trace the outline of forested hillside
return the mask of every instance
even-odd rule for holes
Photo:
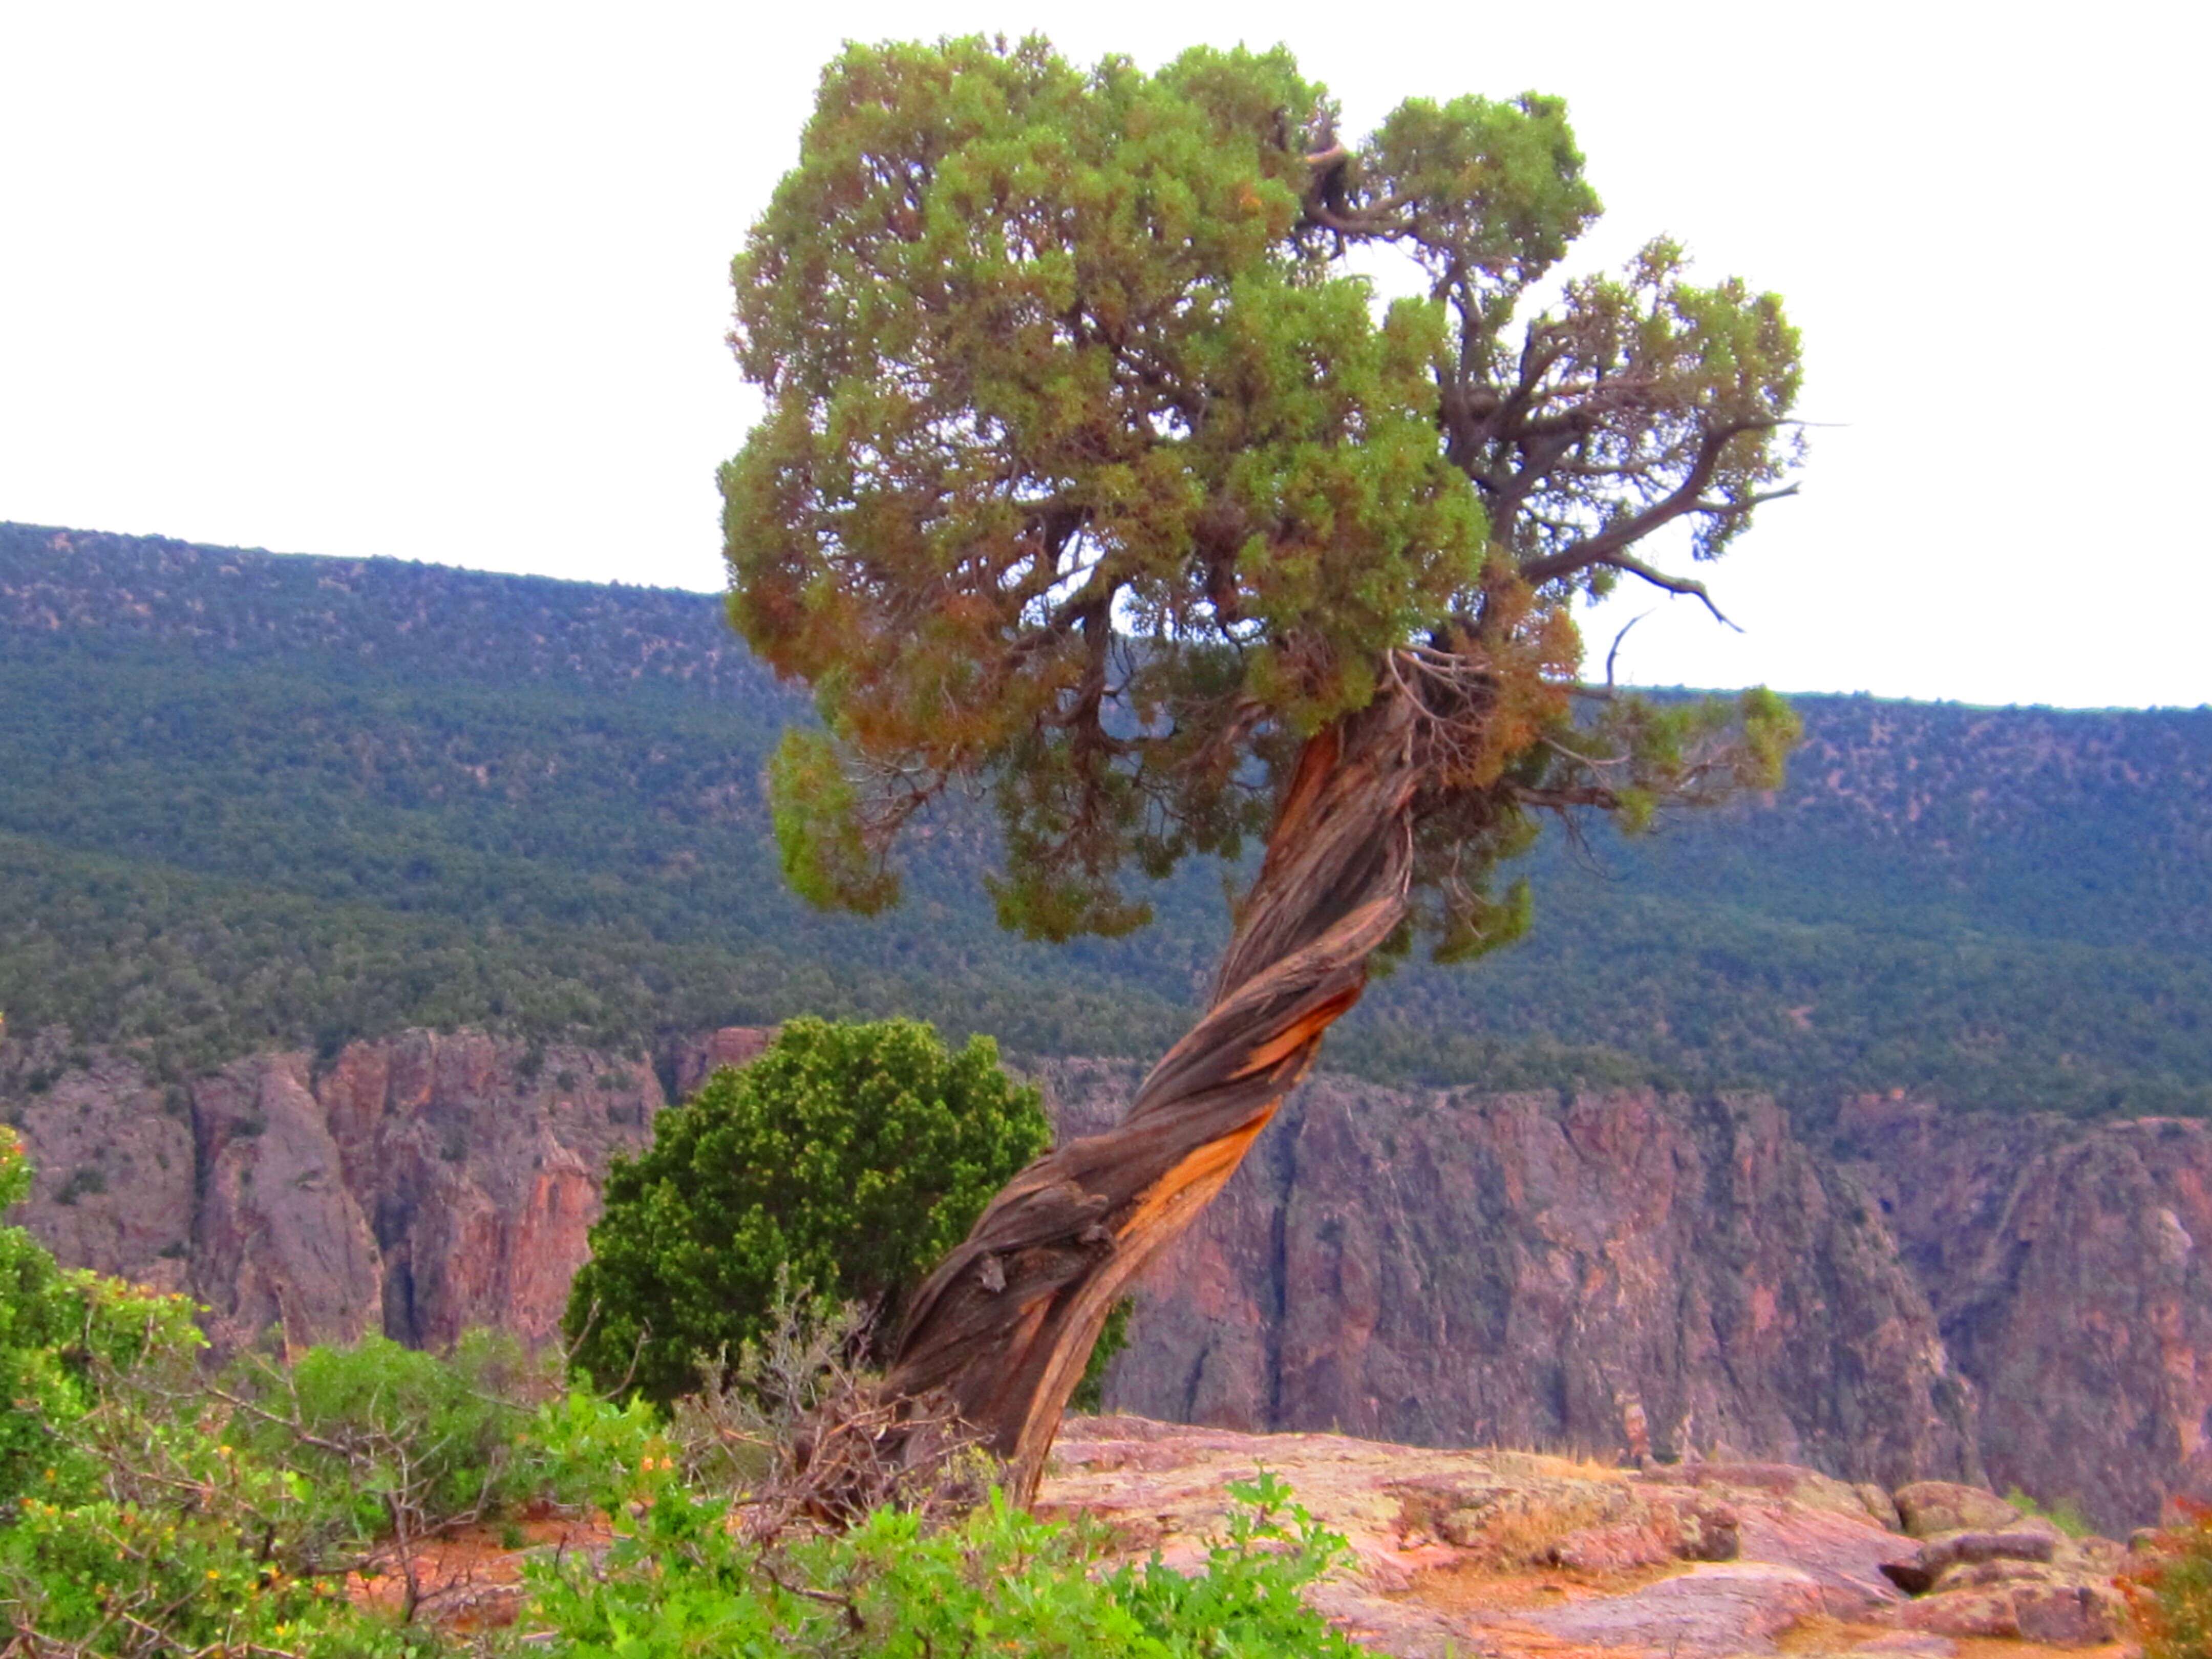
[[[0,1004],[19,1031],[65,1023],[82,1042],[130,1042],[174,1074],[274,1043],[320,1048],[416,1023],[613,1042],[801,1012],[914,1012],[1034,1052],[1147,1054],[1173,1038],[1197,1002],[1223,931],[1222,872],[1190,868],[1159,891],[1157,925],[1125,940],[1050,950],[1000,934],[979,885],[989,845],[972,811],[937,823],[900,910],[871,922],[813,914],[781,889],[757,781],[781,724],[807,711],[750,659],[709,597],[0,525]],[[1906,1086],[1954,1106],[2096,1113],[2212,1110],[2212,710],[2072,714],[1808,697],[1808,739],[1776,801],[1723,819],[1674,821],[1638,842],[1547,846],[1531,859],[1538,923],[1525,944],[1466,969],[1400,968],[1330,1039],[1331,1064],[1382,1079],[1516,1085],[1644,1080],[1773,1087],[1815,1117],[1850,1091]]]

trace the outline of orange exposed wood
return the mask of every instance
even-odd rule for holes
[[[1273,1115],[1277,1107],[1273,1103],[1246,1124],[1218,1139],[1200,1146],[1180,1161],[1146,1193],[1134,1209],[1115,1229],[1117,1240],[1139,1237],[1182,1192],[1214,1175],[1224,1179],[1239,1164],[1255,1139]]]
[[[1316,1042],[1331,1024],[1358,1001],[1364,988],[1356,984],[1311,1011],[1306,1017],[1258,1047],[1234,1075],[1240,1079],[1269,1069],[1307,1043]]]
[[[1275,826],[1270,839],[1269,862],[1283,844],[1295,839],[1297,827],[1334,770],[1340,757],[1341,741],[1339,727],[1332,726],[1307,741],[1276,817]]]

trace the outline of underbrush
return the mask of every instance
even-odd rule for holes
[[[2122,1588],[2136,1620],[2143,1659],[2212,1659],[2212,1506],[2185,1504],[2179,1524],[2159,1533],[2148,1565],[2123,1579]]]
[[[1354,1654],[1302,1601],[1302,1591],[1344,1553],[1271,1476],[1232,1490],[1238,1502],[1201,1575],[1109,1561],[1103,1535],[1028,1516],[991,1489],[991,1466],[970,1449],[941,1476],[838,1529],[813,1523],[787,1477],[793,1431],[853,1377],[838,1371],[845,1315],[816,1318],[794,1301],[774,1339],[713,1370],[709,1389],[666,1413],[579,1392],[512,1342],[476,1335],[444,1357],[414,1352],[380,1339],[283,1358],[257,1353],[209,1375],[185,1303],[60,1269],[19,1229],[0,1228],[0,1378],[14,1407],[0,1431],[0,1652],[30,1659],[413,1659],[510,1653],[629,1659],[684,1656],[1037,1655],[1062,1659],[1268,1659],[1268,1656]],[[502,1530],[520,1547],[526,1520],[550,1515],[586,1521],[605,1547],[527,1551],[512,1624],[463,1632],[432,1562],[443,1539]],[[0,1130],[0,1205],[22,1186],[20,1148]]]

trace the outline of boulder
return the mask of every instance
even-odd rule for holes
[[[2112,1539],[2094,1534],[2060,1540],[2055,1559],[2061,1565],[2086,1575],[2110,1577],[2126,1570],[2129,1556],[2128,1548]]]
[[[1545,1552],[1545,1564],[1589,1573],[1617,1572],[1662,1565],[1680,1559],[1680,1536],[1672,1527],[1646,1521],[1583,1528],[1569,1534]]]
[[[2001,1532],[1953,1532],[1929,1538],[1908,1557],[1881,1563],[1881,1571],[1892,1583],[1914,1596],[1929,1592],[1941,1582],[1948,1588],[1962,1581],[1954,1570],[1975,1564],[2044,1564],[2054,1560],[2060,1539],[2054,1530],[2020,1528]],[[1977,1583],[2006,1576],[1984,1574]]]
[[[1698,1566],[1626,1595],[1584,1601],[1524,1617],[1524,1622],[1569,1642],[1598,1647],[1662,1648],[1677,1659],[1774,1652],[1778,1635],[1826,1611],[1821,1586],[1811,1575],[1790,1565],[1741,1561]]]
[[[2047,1563],[2055,1559],[2057,1542],[2055,1536],[2037,1529],[2014,1528],[2002,1531],[1971,1531],[1951,1533],[1928,1539],[1918,1552],[1919,1565],[1937,1574],[1955,1565],[2007,1560]]]
[[[2002,1559],[1966,1565],[1946,1575],[1936,1592],[1908,1602],[1890,1616],[1903,1630],[1958,1638],[2014,1638],[2057,1647],[2094,1647],[2115,1641],[2124,1626],[2124,1608],[2109,1581],[2078,1577],[2039,1564]]]
[[[2018,1559],[2000,1558],[1952,1566],[1938,1577],[1936,1586],[1936,1593],[1948,1593],[1955,1589],[1977,1589],[2002,1585],[2016,1588],[2024,1583],[2055,1583],[2076,1582],[2048,1565]]]
[[[1773,1462],[1715,1461],[1659,1466],[1644,1472],[1644,1479],[1655,1484],[1686,1486],[1704,1490],[1718,1488],[1745,1493],[1758,1493],[1860,1520],[1871,1519],[1881,1524],[1886,1514],[1893,1519],[1896,1510],[1883,1493],[1879,1509],[1869,1504],[1858,1487],[1810,1468]],[[1881,1489],[1869,1484],[1866,1490],[1880,1494]]]
[[[2016,1526],[2022,1519],[2020,1510],[1985,1489],[1949,1481],[1923,1480],[1899,1488],[1894,1499],[1905,1534],[1917,1538],[1929,1538],[1940,1534],[1974,1530],[1996,1531]]]
[[[2124,1610],[2109,1586],[2087,1583],[2023,1586],[2013,1591],[2018,1628],[2024,1639],[2061,1646],[2094,1646],[2114,1641],[2124,1626]]]
[[[2000,1587],[1972,1589],[1923,1597],[1905,1604],[1894,1616],[1905,1630],[1959,1638],[2016,1638],[2021,1632],[2012,1594]]]
[[[1893,1532],[1903,1531],[1902,1519],[1893,1498],[1881,1486],[1869,1481],[1854,1484],[1853,1489],[1866,1513],[1886,1529]]]

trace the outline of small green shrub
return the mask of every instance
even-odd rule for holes
[[[391,1626],[356,1612],[334,1580],[301,1549],[317,1510],[346,1502],[343,1488],[319,1492],[294,1470],[264,1462],[233,1442],[233,1407],[206,1390],[193,1363],[202,1342],[185,1298],[160,1296],[89,1273],[65,1271],[20,1228],[0,1227],[0,1651],[125,1657],[224,1651],[378,1659],[401,1652]],[[30,1174],[13,1133],[0,1130],[0,1209],[22,1199]]]
[[[368,1337],[352,1347],[313,1347],[289,1366],[252,1354],[232,1366],[216,1397],[231,1408],[231,1440],[265,1462],[298,1475],[302,1489],[325,1498],[315,1523],[331,1544],[398,1537],[403,1542],[458,1522],[489,1516],[536,1496],[547,1478],[524,1431],[537,1401],[553,1391],[552,1380],[512,1335],[478,1330],[465,1336],[450,1358],[413,1350],[381,1337]]]
[[[2180,1524],[2161,1533],[2149,1565],[2124,1577],[2120,1585],[2136,1621],[2143,1659],[2212,1659],[2212,1506],[2185,1504]]]
[[[2071,1498],[2061,1498],[2045,1504],[2015,1485],[2005,1493],[2005,1501],[2027,1516],[2047,1520],[2068,1538],[2079,1539],[2091,1535],[2094,1528]]]
[[[15,1522],[0,1529],[0,1644],[13,1651],[131,1659],[199,1653],[395,1656],[408,1646],[389,1623],[356,1610],[343,1595],[343,1563],[301,1563],[292,1548],[293,1522],[310,1501],[280,1472],[245,1455],[185,1418],[142,1417],[126,1409],[100,1425],[102,1451],[118,1449],[107,1431],[135,1430],[130,1461],[110,1461],[90,1492],[23,1498]]]
[[[719,1072],[689,1103],[659,1115],[653,1145],[635,1159],[616,1158],[605,1183],[604,1216],[591,1233],[592,1256],[575,1277],[563,1325],[578,1368],[601,1389],[641,1395],[663,1405],[700,1386],[705,1364],[761,1336],[770,1323],[779,1273],[798,1287],[870,1309],[878,1340],[893,1331],[904,1296],[964,1234],[994,1192],[1049,1141],[1037,1091],[1007,1077],[988,1038],[975,1037],[955,1054],[927,1024],[904,1020],[848,1024],[801,1018],[787,1024],[760,1058],[742,1070]]]
[[[94,1403],[93,1373],[100,1365],[128,1366],[154,1350],[191,1351],[201,1344],[183,1298],[160,1296],[85,1272],[62,1269],[46,1249],[20,1227],[0,1225],[0,1524],[22,1494],[71,1488],[84,1478],[85,1465],[74,1429]],[[0,1213],[25,1200],[31,1191],[31,1170],[15,1131],[0,1127]]]

